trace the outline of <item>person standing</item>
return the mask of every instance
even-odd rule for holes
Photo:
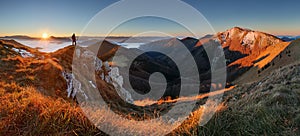
[[[71,38],[72,38],[72,45],[75,45],[76,47],[76,37],[74,32]]]

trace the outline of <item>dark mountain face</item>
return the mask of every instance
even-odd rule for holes
[[[186,77],[200,82],[199,92],[201,93],[209,91],[211,87],[211,64],[208,56],[208,52],[214,55],[219,55],[218,48],[222,47],[224,52],[225,62],[227,66],[227,82],[230,83],[234,81],[242,75],[258,65],[262,67],[269,64],[264,62],[273,60],[276,55],[286,48],[288,44],[273,36],[265,33],[239,28],[234,28],[217,34],[204,37],[198,40],[190,37],[185,38],[181,40],[175,38],[159,40],[160,41],[151,42],[141,46],[139,49],[128,49],[104,40],[101,45],[97,43],[86,48],[86,49],[96,53],[100,60],[110,62],[110,66],[117,66],[124,77],[130,77],[130,81],[124,80],[124,87],[127,88],[134,86],[134,89],[137,93],[144,94],[148,92],[150,88],[149,81],[150,76],[155,72],[163,73],[169,86],[163,97],[171,96],[173,98],[178,97],[179,90],[174,86],[180,86],[179,82],[181,78],[178,75],[178,67],[175,66],[183,65],[186,71],[194,70],[194,68],[189,66],[193,63],[188,61],[188,54],[192,55],[194,63],[197,65],[198,75],[201,80],[197,80],[193,75]],[[72,57],[66,57],[71,56],[74,49],[65,48],[54,53],[53,57],[58,58],[63,67],[71,69],[67,64],[71,63]],[[147,52],[151,50],[160,50],[167,54],[176,56],[176,62],[165,55],[154,52]],[[187,48],[188,52],[185,52],[178,47],[183,46]],[[267,52],[272,50],[280,50],[277,52]],[[117,60],[121,58],[122,62]],[[129,69],[131,71],[125,71]],[[176,88],[169,87],[171,86]]]
[[[199,40],[191,37],[186,37],[188,38],[185,38],[181,40],[180,41],[190,50],[192,50],[193,46],[194,48],[195,46]]]
[[[199,40],[192,38],[188,37],[181,40],[179,40],[175,38],[167,40],[158,41],[146,44],[139,48],[142,50],[148,50],[153,49],[160,50],[167,53],[171,54],[175,54],[176,58],[178,58],[176,64],[177,65],[184,66],[184,70],[187,71],[197,70],[197,73],[188,77],[185,77],[199,82],[200,84],[199,88],[199,92],[202,93],[208,92],[211,88],[211,65],[210,61],[216,61],[216,64],[223,64],[221,63],[223,62],[219,63],[220,59],[213,60],[209,60],[209,56],[206,52],[211,52],[210,57],[215,58],[211,56],[220,57],[222,54],[218,52],[221,47],[218,43],[212,40],[209,42],[205,43],[205,47],[203,46],[196,46],[199,42]],[[184,50],[180,49],[180,46],[185,46],[187,49]],[[197,67],[191,67],[191,63],[195,63]],[[172,62],[168,61],[163,63],[167,64],[172,64],[170,63]],[[166,56],[159,59],[167,60]],[[198,74],[197,75],[201,80],[197,79],[195,74]],[[221,65],[219,65],[220,70],[221,69]],[[219,84],[217,83],[212,83],[215,84]],[[190,55],[192,56],[187,56]],[[219,88],[214,88],[217,89]]]
[[[150,75],[156,72],[162,73],[165,76],[167,84],[166,90],[163,96],[170,96],[174,99],[179,97],[180,89],[180,87],[173,87],[176,86],[181,86],[181,76],[178,68],[175,62],[170,58],[162,53],[156,52],[150,51],[152,52],[147,52],[140,55],[136,58],[135,58],[130,67],[129,72],[129,77],[130,83],[134,90],[139,93],[142,94],[146,94],[150,92],[151,91],[151,87],[149,84]],[[144,74],[139,74],[142,73]]]

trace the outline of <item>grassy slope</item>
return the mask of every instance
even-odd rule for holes
[[[267,76],[260,81],[240,86],[225,94],[226,108],[214,115],[214,117],[204,126],[199,128],[199,133],[205,135],[300,135],[300,65],[298,62],[298,64],[290,65],[278,70]]]
[[[73,103],[71,103],[62,99],[59,99],[48,96],[43,95],[36,90],[32,87],[21,87],[14,83],[8,84],[1,82],[0,85],[0,119],[0,135],[96,135],[100,131],[92,125],[84,115],[80,108]]]
[[[281,53],[277,54],[277,55],[274,59],[270,60],[267,58],[271,56],[269,56],[266,58],[260,61],[256,62],[254,67],[250,68],[247,72],[242,75],[237,79],[233,82],[236,84],[250,83],[256,81],[261,80],[267,76],[273,71],[277,69],[281,68],[294,62],[300,61],[299,53],[300,47],[300,39],[299,39],[292,42],[286,47],[284,49]],[[266,68],[262,68],[260,67],[266,65],[269,64],[270,66]],[[259,58],[265,55],[264,54],[264,53],[268,54],[268,52],[264,52],[261,56],[257,57]],[[274,47],[268,47],[272,49]]]
[[[63,77],[61,75],[62,67],[46,54],[37,51],[33,49],[20,44],[12,40],[1,40],[0,43],[0,118],[0,135],[92,135],[99,134],[100,131],[90,123],[76,103],[66,98],[66,89]],[[35,55],[35,57],[23,58],[16,52],[11,49],[14,48],[23,49]]]

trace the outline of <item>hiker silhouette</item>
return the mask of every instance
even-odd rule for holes
[[[73,33],[72,38],[72,45],[75,45],[76,47],[76,38],[75,33]]]

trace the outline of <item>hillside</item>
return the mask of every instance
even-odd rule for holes
[[[258,66],[260,70],[267,65],[286,49],[290,44],[290,42],[285,42],[273,35],[258,31],[251,30],[243,28],[238,27],[234,27],[223,32],[220,32],[214,35],[208,36],[201,38],[195,46],[199,48],[201,46],[216,42],[220,43],[224,51],[227,67],[227,78],[228,82],[233,82],[243,74],[252,68]]]
[[[198,133],[205,135],[300,135],[300,64],[299,61],[292,64],[287,65],[279,69],[274,70],[273,72],[252,83],[239,85],[229,92],[225,92],[224,96],[225,104],[221,111],[217,112],[211,120],[204,127],[200,127]]]
[[[12,40],[1,40],[0,43],[1,58],[0,63],[1,68],[0,71],[0,77],[1,81],[8,83],[15,83],[21,86],[33,86],[41,92],[46,95],[55,97],[66,98],[66,84],[64,79],[61,75],[63,68],[62,66],[58,64],[56,59],[51,57],[47,54],[39,52],[35,49],[30,48],[23,45]]]
[[[266,76],[267,76],[273,71],[277,69],[280,69],[285,66],[298,61],[300,60],[299,56],[299,52],[298,52],[300,49],[299,44],[300,46],[300,39],[293,41],[286,46],[282,47],[281,45],[276,45],[281,48],[271,47],[270,47],[258,57],[254,64],[254,66],[247,71],[244,75],[240,76],[235,82],[238,84],[245,83],[247,83],[260,80]],[[280,52],[278,53],[273,53],[275,52]]]
[[[268,61],[269,61],[275,58],[275,56],[282,52],[289,44],[289,42],[284,42],[280,39],[272,35],[257,31],[250,30],[237,27],[233,28],[228,30],[224,32],[220,33],[217,34],[218,39],[217,40],[221,42],[222,45],[225,50],[229,50],[231,52],[238,52],[242,55],[245,55],[245,57],[242,57],[237,60],[233,61],[229,57],[229,67],[232,66],[237,65],[240,67],[252,67],[257,59],[263,60],[265,61],[260,61],[260,62],[259,66],[262,67],[268,63]],[[238,56],[234,55],[236,56],[234,57],[240,57]]]
[[[34,49],[25,46],[12,40],[0,40],[0,102],[0,135],[42,135],[46,134],[57,135],[94,135],[101,132],[93,126],[84,115],[80,108],[72,100],[67,97],[67,85],[63,76],[62,75],[63,67],[57,63],[58,59],[52,58],[49,54],[41,53]]]
[[[197,101],[198,105],[188,119],[169,135],[197,135],[201,134],[212,135],[299,135],[300,80],[300,64],[299,57],[300,39],[289,42],[284,41],[272,35],[261,32],[236,27],[214,35],[209,35],[200,39],[196,39],[189,37],[182,39],[173,38],[156,41],[145,44],[139,49],[127,49],[108,41],[103,41],[99,51],[98,48],[100,44],[96,43],[88,47],[79,47],[69,46],[52,53],[43,53],[23,45],[13,40],[0,40],[0,101],[0,135],[37,135],[41,134],[62,135],[103,135],[84,115],[77,103],[81,100],[95,100],[93,94],[83,90],[83,88],[98,88],[103,98],[113,111],[125,118],[137,120],[147,120],[162,115],[170,110],[175,102],[183,104],[187,101]],[[209,50],[217,49],[219,41],[225,53],[228,79],[225,93],[223,97],[224,101],[218,108],[217,114],[203,127],[198,127],[195,122],[199,119],[202,111],[201,103],[206,102],[207,95],[215,95],[223,90],[209,94],[205,92],[216,83],[211,83],[211,72],[207,54],[203,46],[210,45]],[[147,53],[135,60],[133,72],[129,77],[135,82],[130,83],[123,78],[129,76],[127,71],[129,61],[146,51],[155,48],[163,50],[177,57],[180,64],[184,65],[187,71],[194,70],[187,59],[188,53],[195,59],[201,81],[200,92],[199,96],[178,98],[179,91],[171,88],[178,86],[180,79],[176,67],[167,56],[156,53]],[[140,101],[135,100],[135,95],[126,90],[131,86],[135,86],[135,91],[145,95],[151,88],[149,82],[150,74],[158,71],[164,73],[169,85],[161,98],[157,101],[150,100]],[[144,126],[135,126],[133,131],[142,134],[147,134],[160,125],[167,125],[162,122],[153,122]],[[119,122],[113,122],[113,125],[120,126],[120,131],[130,125]],[[188,52],[184,52],[180,49],[181,45],[187,46]],[[89,80],[91,76],[95,76],[95,81]],[[187,77],[194,80],[195,74]],[[156,79],[153,84],[161,85]],[[79,76],[85,77],[82,79],[76,78]],[[113,56],[119,58],[114,61]],[[90,61],[94,64],[85,64]],[[99,112],[106,114],[105,110]],[[78,59],[77,63],[72,61]],[[79,67],[74,68],[72,64]],[[218,86],[213,89],[218,90]],[[91,72],[94,67],[95,71]]]

